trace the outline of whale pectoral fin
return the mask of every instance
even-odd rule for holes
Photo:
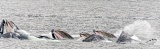
[[[157,42],[157,39],[152,39],[148,41],[147,40],[146,44],[151,45],[152,45]]]

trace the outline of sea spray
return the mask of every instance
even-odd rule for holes
[[[154,32],[156,31],[151,27],[150,23],[146,22],[148,21],[142,20],[138,20],[134,22],[134,23],[127,26],[125,26],[123,31],[129,34],[129,35],[136,36],[140,39],[146,41],[147,40],[151,40],[149,39],[155,38]]]
[[[124,27],[124,29],[120,30],[117,31],[114,35],[117,37],[119,37],[122,32],[123,31],[127,33],[131,36],[133,36],[131,38],[138,41],[144,42],[154,38],[159,37],[154,33],[156,33],[156,29],[155,31],[151,26],[150,23],[144,20],[138,20],[133,23],[129,25]]]
[[[118,30],[119,31],[115,31],[117,32],[113,34],[117,37],[119,37],[122,32],[122,30]]]

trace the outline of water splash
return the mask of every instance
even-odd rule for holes
[[[23,36],[27,37],[28,40],[33,41],[38,41],[51,42],[62,42],[60,40],[56,40],[48,39],[41,39],[34,36],[31,36],[27,31],[23,30],[18,30],[18,33],[23,35]],[[51,34],[50,33],[50,35],[51,35]]]
[[[154,36],[155,30],[151,27],[150,23],[144,20],[138,20],[134,22],[134,23],[124,27],[123,31],[129,34],[130,35],[136,36],[140,39],[145,41],[149,40],[153,38],[155,38],[155,34]]]

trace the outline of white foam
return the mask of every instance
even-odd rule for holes
[[[134,35],[138,37],[139,39],[144,40],[148,40],[154,38],[154,35],[153,35],[155,31],[151,26],[150,23],[146,22],[148,21],[142,20],[138,20],[134,22],[134,23],[127,26],[126,25],[123,31],[129,34],[130,35]]]
[[[136,36],[134,35],[130,38],[137,41],[142,41]]]
[[[81,37],[78,35],[70,35],[73,37]]]
[[[27,31],[23,30],[17,30],[18,33],[21,34],[28,36],[30,36],[30,35]]]
[[[113,41],[106,40],[102,40],[102,42],[111,42]]]
[[[59,40],[55,40],[43,39],[38,38],[34,36],[30,36],[27,38],[31,41],[41,41],[54,42],[62,42]]]
[[[53,38],[51,33],[47,34],[43,34],[39,36],[45,36],[51,38]]]
[[[117,37],[119,37],[122,32],[122,30],[119,30],[115,33],[113,34]]]

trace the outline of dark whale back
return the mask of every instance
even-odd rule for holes
[[[130,35],[129,34],[124,32],[123,30],[119,37],[117,41],[115,41],[119,44],[122,44],[131,43],[131,39],[132,40]]]
[[[100,41],[105,39],[103,37],[98,35],[93,34],[83,40],[83,42],[87,42]]]

